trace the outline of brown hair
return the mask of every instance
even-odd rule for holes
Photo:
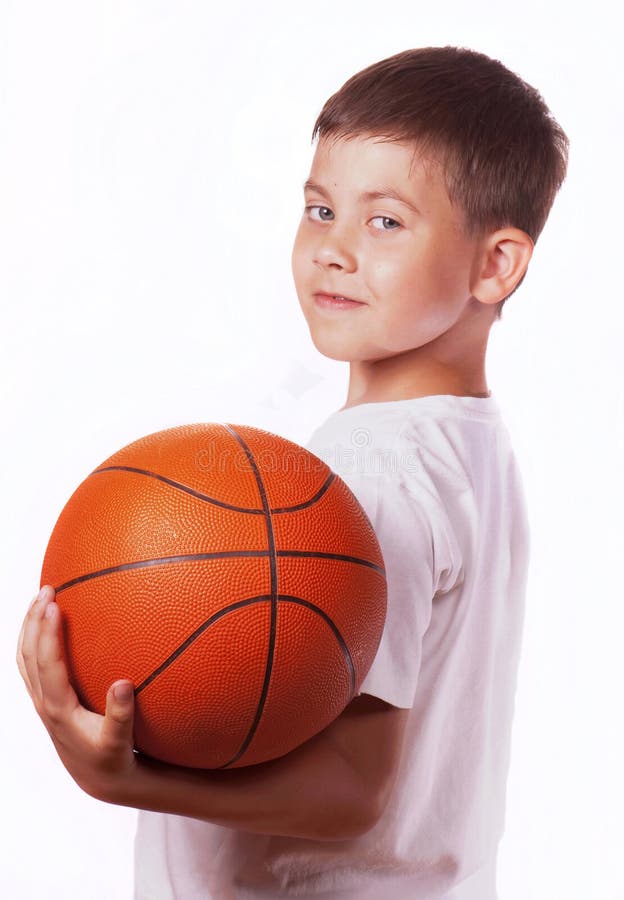
[[[441,163],[445,185],[451,202],[463,211],[465,233],[473,235],[512,225],[526,232],[535,243],[543,228],[557,192],[566,176],[569,140],[549,111],[539,92],[494,59],[473,50],[448,46],[410,49],[373,64],[352,76],[324,105],[314,125],[312,138],[346,138],[368,133],[394,141],[412,142],[419,151],[432,155]],[[501,315],[506,298],[498,303],[497,318]]]

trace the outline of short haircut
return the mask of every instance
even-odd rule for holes
[[[368,134],[392,141],[412,143],[418,151],[440,162],[449,200],[462,211],[465,233],[473,237],[508,226],[520,228],[536,243],[567,170],[569,139],[550,112],[539,92],[498,61],[470,49],[447,46],[409,49],[371,65],[355,74],[325,103],[313,127],[312,137],[339,139]],[[497,319],[508,297],[498,303]]]

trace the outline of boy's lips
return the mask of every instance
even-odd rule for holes
[[[323,292],[315,292],[314,296],[316,300],[325,305],[332,303],[338,305],[342,303],[344,305],[364,305],[363,301],[360,301],[342,294],[338,294]]]

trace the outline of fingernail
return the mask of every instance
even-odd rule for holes
[[[57,604],[52,601],[47,604],[44,614],[47,619],[53,619],[56,614],[57,608]]]
[[[45,591],[45,587],[47,586],[43,586],[36,595],[31,602],[30,607],[34,606],[39,600],[43,598]]]
[[[128,683],[125,683],[114,686],[114,695],[116,700],[124,703],[129,701],[133,693],[133,686]]]

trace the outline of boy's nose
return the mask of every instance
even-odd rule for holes
[[[316,246],[314,252],[314,262],[324,268],[333,266],[348,271],[354,271],[357,267],[357,259],[353,244],[344,230],[328,229],[326,233]]]

